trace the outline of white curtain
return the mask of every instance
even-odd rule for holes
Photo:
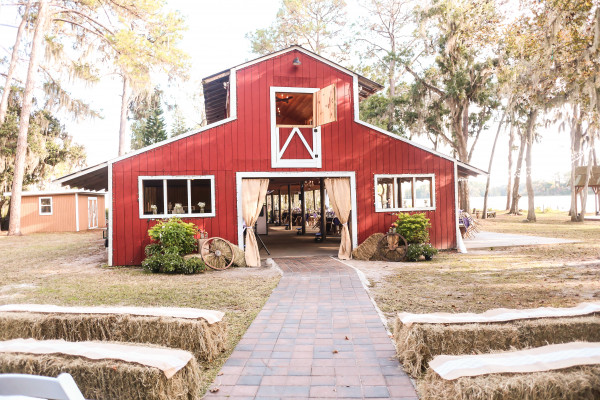
[[[328,196],[332,207],[337,217],[340,221],[342,225],[341,240],[340,248],[338,253],[338,257],[343,260],[347,260],[351,258],[352,244],[348,227],[348,221],[351,210],[351,195],[350,178],[326,178],[324,181]]]
[[[247,266],[252,267],[257,267],[261,265],[258,245],[253,228],[260,214],[265,198],[269,183],[269,179],[242,179],[242,216],[246,225],[245,238],[246,236],[245,258]]]

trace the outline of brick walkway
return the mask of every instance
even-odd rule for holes
[[[395,357],[394,347],[355,271],[336,260],[323,257],[285,258],[275,260],[284,273],[281,281],[224,366],[212,387],[219,387],[219,392],[207,394],[206,399],[260,399],[353,398],[418,399],[414,388]]]

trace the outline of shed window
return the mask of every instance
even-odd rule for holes
[[[42,215],[52,215],[53,211],[53,208],[52,197],[40,197],[39,200],[39,214]]]
[[[337,97],[335,85],[331,85],[315,92],[303,92],[299,91],[287,92],[283,91],[279,92],[275,92],[275,117],[277,127],[317,127],[337,120]]]
[[[140,177],[140,218],[159,218],[177,216],[214,217],[214,176],[182,176],[180,177]]]
[[[422,174],[418,175],[375,175],[375,203],[376,211],[380,212],[389,211],[404,211],[435,210],[435,179],[434,174]]]

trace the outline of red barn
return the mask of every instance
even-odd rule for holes
[[[355,247],[373,233],[386,231],[393,220],[392,211],[425,212],[431,221],[431,243],[439,249],[457,248],[457,182],[459,176],[474,175],[484,172],[447,156],[361,121],[359,117],[359,102],[382,88],[380,85],[300,47],[292,47],[248,62],[203,79],[208,125],[199,130],[169,139],[60,179],[62,184],[96,190],[107,189],[110,197],[109,228],[109,265],[139,265],[144,257],[144,246],[149,242],[147,231],[155,219],[177,215],[207,230],[211,236],[219,236],[243,246],[242,181],[251,178],[267,178],[273,188],[289,185],[291,181],[311,180],[322,186],[323,178],[344,178],[350,181],[351,214],[348,223],[352,243]]]

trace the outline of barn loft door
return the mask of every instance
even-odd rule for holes
[[[337,120],[337,97],[335,84],[321,89],[295,88],[271,88],[271,130],[272,168],[321,168],[322,164],[321,151],[321,126]]]
[[[332,84],[316,92],[313,98],[314,126],[321,126],[333,122],[337,120],[337,99],[336,86]]]

